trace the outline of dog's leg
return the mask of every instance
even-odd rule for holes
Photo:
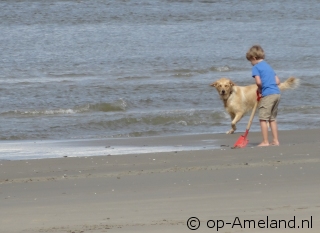
[[[229,113],[231,118],[232,123],[234,119],[235,118],[235,114],[233,113]],[[225,133],[227,134],[232,134],[234,131],[232,127],[230,130]]]
[[[231,129],[226,133],[229,134],[233,134],[236,130],[236,125],[239,120],[243,117],[243,113],[237,113],[232,120],[231,125]]]

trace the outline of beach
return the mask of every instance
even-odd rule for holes
[[[320,139],[320,77],[319,73],[320,49],[320,5],[318,0],[304,1],[193,1],[189,0],[117,1],[68,1],[62,0],[40,1],[19,0],[15,1],[0,1],[0,92],[0,233],[47,233],[200,232],[304,232],[320,232],[320,160],[319,155]],[[230,128],[230,118],[216,90],[209,85],[225,76],[238,86],[253,85],[252,67],[245,54],[253,44],[260,44],[266,52],[266,59],[282,82],[292,76],[300,80],[298,89],[282,92],[277,119],[281,147],[256,148],[261,139],[258,117],[254,120],[249,132],[249,144],[244,149],[230,149],[246,128],[249,118],[249,114],[238,123],[235,135],[225,135]]]
[[[197,217],[200,221],[200,225],[196,232],[320,232],[320,186],[319,129],[313,130],[292,130],[279,132],[281,146],[272,146],[265,148],[256,147],[261,138],[260,132],[249,133],[249,145],[242,149],[234,149],[230,148],[241,134],[227,135],[223,134],[201,135],[194,136],[206,140],[214,140],[218,148],[149,153],[79,157],[66,157],[49,159],[4,160],[0,161],[0,220],[1,232],[13,233],[20,232],[77,232],[113,232],[117,233],[128,232],[192,232],[187,225],[187,220],[191,217]],[[170,137],[171,144],[180,144],[183,136]],[[255,227],[247,225],[242,225],[245,220],[255,221]],[[270,224],[283,219],[282,225]],[[196,227],[196,222],[192,221],[190,227]]]

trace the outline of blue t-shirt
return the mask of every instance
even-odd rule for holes
[[[255,76],[260,76],[261,81],[262,85],[262,96],[266,96],[274,94],[280,94],[280,90],[277,84],[276,85],[276,80],[275,78],[276,74],[269,64],[263,60],[252,67],[252,75],[253,79]]]

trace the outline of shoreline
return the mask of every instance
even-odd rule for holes
[[[136,154],[116,156],[96,156],[25,160],[0,161],[0,222],[2,231],[10,233],[24,232],[28,233],[47,232],[57,233],[78,232],[92,233],[109,232],[113,233],[136,232],[189,232],[186,223],[191,216],[201,219],[201,226],[196,232],[213,232],[206,225],[207,220],[221,220],[232,222],[235,218],[251,220],[276,219],[292,220],[295,215],[298,225],[303,220],[308,220],[312,216],[313,227],[302,231],[315,233],[320,231],[319,175],[320,177],[319,136],[320,130],[305,130],[296,132],[279,132],[282,145],[263,148],[251,146],[241,149],[232,149],[224,146],[218,149]],[[294,229],[243,229],[226,226],[218,232],[289,232],[302,232]],[[232,135],[220,135],[214,138],[219,145],[233,143],[241,134]],[[260,133],[249,133],[250,145],[259,144]]]
[[[150,153],[158,153],[178,151],[196,151],[218,149],[224,149],[232,147],[236,141],[244,132],[236,132],[235,134],[229,135],[221,133],[213,134],[193,134],[147,137],[121,138],[89,139],[63,140],[38,140],[16,141],[4,141],[0,142],[0,161],[11,160],[45,159],[50,158],[80,157],[97,156],[116,156],[141,154]],[[302,129],[300,130],[287,130],[279,131],[279,136],[281,145],[295,144],[313,142],[312,138],[316,139],[320,134],[320,129]],[[249,142],[247,147],[256,147],[260,142],[261,132],[249,132],[248,136]],[[308,135],[307,140],[302,135]],[[271,136],[271,132],[269,132],[269,139]]]

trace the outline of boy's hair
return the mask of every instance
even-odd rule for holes
[[[260,45],[255,45],[251,47],[246,54],[246,59],[250,61],[254,59],[254,58],[258,60],[260,59],[264,59],[265,57],[265,55],[264,51]]]

